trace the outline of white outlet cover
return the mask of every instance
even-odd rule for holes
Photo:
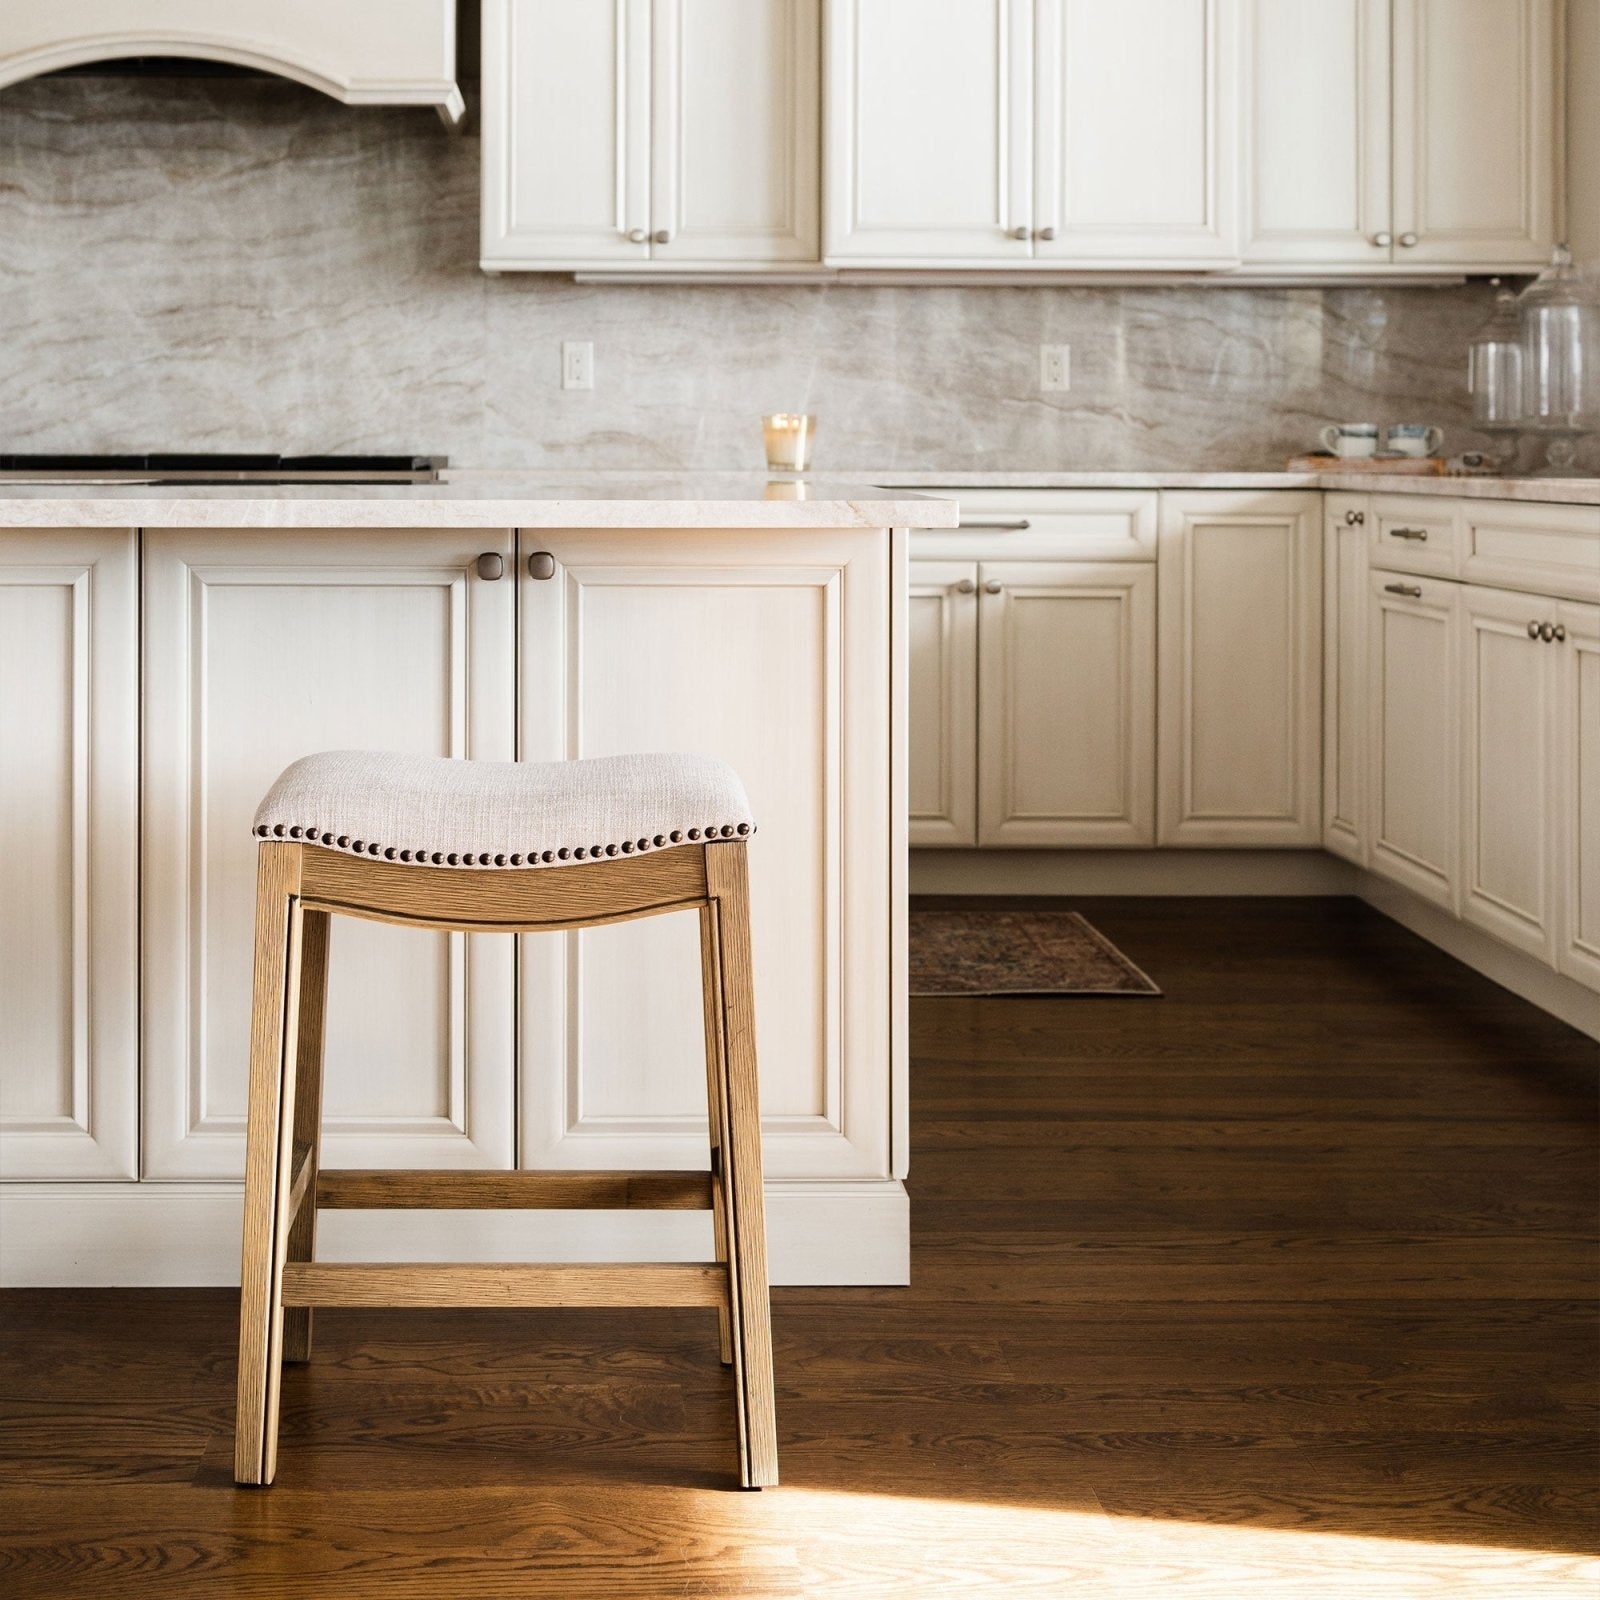
[[[1071,346],[1063,344],[1040,344],[1040,389],[1044,392],[1065,392],[1071,389]]]
[[[563,341],[561,348],[561,387],[565,390],[592,390],[594,386],[594,347],[592,341]]]

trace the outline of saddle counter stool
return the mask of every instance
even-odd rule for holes
[[[703,755],[636,755],[540,765],[336,751],[294,762],[270,790],[254,819],[259,845],[244,1215],[235,1476],[240,1484],[269,1484],[275,1475],[281,1362],[310,1358],[312,1306],[702,1306],[718,1310],[722,1360],[734,1368],[740,1484],[753,1489],[778,1482],[763,1201],[745,840],[754,827],[741,783],[729,766]],[[339,914],[442,930],[524,932],[578,928],[698,907],[700,918],[711,1158],[709,1172],[319,1171],[323,1019],[330,915]],[[331,1263],[313,1259],[317,1208],[692,1208],[712,1211],[716,1263],[566,1264]]]

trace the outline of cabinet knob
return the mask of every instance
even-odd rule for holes
[[[1539,637],[1545,642],[1552,642],[1557,636],[1556,626],[1548,622],[1544,622],[1539,625]],[[1564,629],[1561,635],[1564,639]]]
[[[1564,625],[1558,623],[1553,628],[1552,633],[1552,637],[1555,642],[1565,642],[1567,635],[1567,631]]]
[[[1535,640],[1541,638],[1541,625],[1537,620],[1531,621],[1527,624],[1527,634],[1530,639]]]
[[[976,591],[976,582],[969,578],[960,580],[955,586],[956,592],[963,594],[970,594]]]
[[[670,229],[657,229],[652,236],[652,240],[655,244],[664,245],[671,243],[673,235]]]
[[[1351,509],[1345,512],[1344,521],[1347,526],[1357,526],[1364,525],[1365,515],[1363,511]]]
[[[1001,582],[994,579],[990,579],[985,582],[983,586],[985,592],[991,595],[997,595],[1003,592],[1003,586]]]
[[[1399,242],[1402,247],[1408,248],[1415,247],[1419,242],[1417,233],[1412,232],[1405,232],[1400,235]]]
[[[1030,230],[1025,226],[1019,225],[1010,230],[1010,237],[1019,241],[1026,241],[1030,236]]]
[[[1393,237],[1391,233],[1385,231],[1381,231],[1374,234],[1371,241],[1374,246],[1381,248],[1389,248],[1393,242]]]
[[[530,554],[528,561],[529,576],[537,580],[549,580],[555,575],[555,559],[549,551],[540,551]]]
[[[1051,241],[1055,239],[1056,235],[1056,229],[1052,226],[1047,226],[1037,230],[1035,234],[1036,238],[1043,241]]]
[[[648,242],[650,237],[646,229],[640,228],[633,228],[627,231],[627,238],[630,243],[637,244],[644,244]]]
[[[477,575],[485,581],[497,581],[504,576],[504,558],[497,552],[485,552],[478,557],[475,564]]]

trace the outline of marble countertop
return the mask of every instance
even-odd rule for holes
[[[820,479],[776,480],[753,474],[668,474],[648,477],[596,471],[579,477],[544,474],[454,474],[443,483],[412,485],[153,484],[146,482],[0,483],[0,527],[396,528],[425,527],[695,529],[953,527],[958,517],[954,503],[861,484]]]

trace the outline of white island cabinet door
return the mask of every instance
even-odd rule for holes
[[[1246,22],[1244,162],[1244,258],[1247,262],[1364,268],[1386,268],[1394,251],[1391,218],[1391,0],[1250,0]]]
[[[648,0],[483,0],[482,265],[493,270],[605,269],[641,264],[650,258],[651,12]]]
[[[1558,867],[1556,906],[1558,921],[1556,961],[1560,971],[1593,989],[1600,990],[1600,606],[1562,602],[1555,611],[1558,685],[1557,697]]]
[[[1368,521],[1372,513],[1367,496],[1331,492],[1325,499],[1324,567],[1323,770],[1323,845],[1329,851],[1365,866],[1368,852],[1368,711],[1366,691],[1367,653]]]
[[[1034,0],[835,0],[828,9],[825,55],[826,112],[825,257],[838,264],[983,266],[1030,261],[1033,254],[1031,206],[1033,102],[1031,82]]]
[[[1394,0],[1394,257],[1397,265],[1485,270],[1537,270],[1547,264],[1555,241],[1557,83],[1556,0]]]
[[[134,1177],[137,1169],[137,757],[138,693],[135,535],[130,531],[13,530],[0,531],[0,1034],[0,1175],[7,1179],[109,1179]]]
[[[521,563],[521,757],[563,759],[652,751],[701,751],[729,761],[743,778],[757,823],[750,850],[756,1013],[767,1178],[886,1179],[891,1175],[892,946],[890,540],[881,530],[523,532]],[[521,1163],[533,1168],[698,1168],[708,1161],[698,917],[692,909],[632,923],[521,939]],[[549,578],[530,575],[529,556],[550,554]]]
[[[985,562],[980,568],[979,843],[985,846],[1149,846],[1155,842],[1155,650],[1156,568],[1150,563]]]
[[[1321,495],[1302,492],[1202,491],[1163,494],[1161,504],[1159,595],[1158,843],[1165,845],[1226,846],[1313,846],[1321,844],[1321,623]]]
[[[242,1173],[257,843],[250,831],[254,809],[280,771],[298,756],[329,749],[371,749],[509,761],[514,753],[514,581],[478,575],[480,552],[511,562],[511,534],[493,530],[165,531],[145,533],[144,1014],[145,1176],[157,1178],[236,1178]],[[512,1051],[514,952],[510,936],[445,934],[335,917],[332,929],[323,1126],[328,1166],[509,1166],[513,1154]]]
[[[1463,585],[1460,598],[1462,717],[1462,851],[1461,914],[1465,919],[1549,963],[1554,964],[1554,857],[1557,829],[1557,781],[1554,743],[1558,653],[1540,627],[1554,628],[1555,603],[1534,595]]]
[[[819,98],[820,0],[654,0],[652,35],[652,260],[660,268],[753,266],[817,260],[819,245]]]
[[[1036,58],[1035,257],[1045,263],[1107,267],[1221,267],[1238,262],[1237,196],[1238,0],[1039,0]]]
[[[971,847],[977,843],[977,713],[978,569],[976,561],[913,560],[909,604],[909,837],[912,847],[941,846]]]
[[[1371,867],[1455,913],[1459,903],[1459,683],[1457,633],[1458,585],[1452,582],[1376,569],[1369,574],[1368,659]]]

